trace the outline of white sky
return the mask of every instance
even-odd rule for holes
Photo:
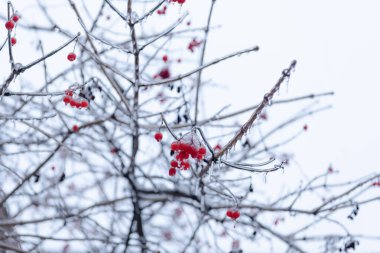
[[[295,58],[298,62],[296,70],[290,81],[288,95],[306,94],[333,90],[337,95],[321,101],[333,104],[333,109],[314,116],[308,121],[310,131],[289,146],[294,152],[296,160],[307,175],[313,175],[326,169],[329,163],[341,172],[337,179],[353,178],[379,171],[380,115],[378,111],[380,104],[378,97],[380,90],[380,78],[378,74],[380,69],[380,28],[379,1],[333,1],[323,0],[319,1],[283,0],[274,1],[238,0],[234,1],[217,0],[213,24],[221,24],[223,29],[212,33],[209,45],[209,58],[215,57],[219,53],[258,44],[262,50],[257,54],[221,64],[210,71],[210,76],[214,75],[213,79],[230,86],[222,96],[227,96],[235,108],[242,104],[246,105],[260,97],[276,81],[281,70]],[[347,223],[348,228],[379,235],[380,219],[378,219],[379,203],[375,203],[363,209],[354,223]],[[379,249],[374,247],[375,244],[360,245],[359,251],[364,252]],[[193,1],[199,10],[205,1]]]

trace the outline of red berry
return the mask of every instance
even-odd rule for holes
[[[71,102],[71,98],[69,96],[65,96],[63,99],[63,101],[66,105],[67,104]]]
[[[185,153],[189,153],[191,149],[191,148],[188,144],[184,143],[182,151]]]
[[[78,132],[79,131],[79,127],[76,125],[75,124],[72,128],[73,133],[74,132]]]
[[[76,102],[73,98],[70,102],[70,104],[72,107],[76,107]]]
[[[193,159],[196,159],[198,155],[195,151],[195,154],[194,152],[190,152],[192,153],[190,154]]]
[[[185,3],[186,0],[177,0],[178,3],[181,4]]]
[[[174,167],[178,167],[178,162],[174,160],[171,161],[171,166]]]
[[[81,103],[81,107],[86,108],[88,107],[88,102],[85,100],[84,99]]]
[[[171,145],[171,150],[176,151],[179,149],[179,146],[177,142],[173,142]]]
[[[8,20],[5,24],[6,29],[8,30],[12,30],[13,29],[15,25],[13,21],[12,20]]]
[[[169,171],[169,176],[174,176],[176,173],[176,169],[174,168],[170,168]]]
[[[202,155],[205,155],[206,153],[206,149],[204,147],[200,147],[202,148],[199,148],[198,153]]]
[[[240,217],[240,212],[239,211],[235,211],[232,218],[235,220]]]
[[[380,186],[380,182],[375,182],[371,184],[374,186]]]
[[[166,55],[165,54],[162,58],[164,62],[167,62],[168,60],[168,56]]]
[[[184,159],[188,159],[189,157],[189,153],[185,152],[183,152],[183,157]]]
[[[161,132],[157,132],[158,133],[155,133],[154,137],[158,143],[159,142],[162,140],[163,136]]]
[[[170,74],[169,69],[165,68],[166,69],[161,70],[159,74],[157,75],[163,79],[167,79],[170,78]]]
[[[189,21],[186,23],[188,27],[189,26],[191,25],[191,21]]]
[[[76,59],[76,54],[72,52],[68,54],[67,59],[70,61],[75,61]]]
[[[16,38],[14,36],[13,38],[12,36],[11,41],[12,46],[16,44],[17,42]]]
[[[303,130],[306,131],[308,130],[308,125],[306,123],[303,127]]]
[[[20,17],[18,15],[14,15],[12,18],[12,19],[14,22],[18,22],[18,21]]]
[[[190,168],[190,164],[187,162],[183,162],[182,165],[183,169],[186,170]]]
[[[180,142],[178,147],[178,151],[179,150],[181,151],[185,149],[186,145],[185,143]]]

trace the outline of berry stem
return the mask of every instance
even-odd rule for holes
[[[199,66],[203,66],[204,65],[204,61],[206,49],[206,47],[209,31],[211,20],[212,15],[214,8],[214,7],[216,0],[211,0],[211,5],[208,17],[207,26],[206,24],[205,32],[202,49],[199,65]],[[201,69],[198,73],[196,87],[195,109],[194,118],[194,126],[197,125],[198,117],[198,113],[200,86],[202,78],[202,71]]]
[[[166,120],[163,115],[163,113],[161,113],[161,117],[163,122],[170,133],[177,141],[180,139],[179,137],[175,135],[175,134],[170,128]]]
[[[57,53],[67,46],[75,40],[80,36],[80,33],[78,33],[78,34],[67,42],[65,43],[61,46],[54,50],[42,57],[21,68],[19,72],[23,72],[28,69],[41,62],[48,58]]]

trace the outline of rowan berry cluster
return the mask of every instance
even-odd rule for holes
[[[20,17],[16,14],[15,14],[11,17],[12,18],[5,23],[5,27],[8,31],[12,31],[14,28],[17,22],[19,21]],[[12,46],[14,46],[15,45],[17,41],[15,37],[11,37],[11,40],[10,41]]]
[[[173,177],[176,173],[177,169],[184,170],[188,170],[190,167],[189,158],[191,158],[198,161],[203,160],[207,152],[206,149],[200,142],[196,137],[190,134],[184,136],[181,140],[171,143],[171,153],[174,157],[170,164],[169,175]]]
[[[15,14],[15,15],[12,16],[10,20],[8,20],[5,24],[5,26],[7,30],[11,30],[15,27],[15,23],[17,23],[19,19],[19,16]]]
[[[87,108],[89,105],[88,101],[86,99],[80,98],[74,98],[74,94],[73,90],[68,89],[65,93],[66,94],[63,99],[63,101],[66,105],[69,104],[73,107],[80,109],[83,108]]]

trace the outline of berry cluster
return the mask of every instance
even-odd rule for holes
[[[18,18],[17,16],[14,16],[13,15],[12,19],[8,20],[5,24],[5,28],[8,30],[13,30],[14,26],[15,28],[15,23],[18,21]],[[17,20],[17,21],[13,21],[16,20]],[[14,17],[17,17],[17,18],[16,18]]]
[[[69,104],[72,106],[70,107],[75,107],[79,109],[83,108],[87,108],[89,104],[87,100],[83,99],[77,99],[73,98],[74,92],[72,90],[68,90],[67,89],[66,94],[63,99],[63,101],[66,105]]]
[[[226,216],[234,220],[238,219],[240,216],[240,212],[237,210],[228,209],[226,213]]]
[[[15,26],[15,23],[17,23],[19,19],[19,16],[16,14],[15,14],[11,17],[12,18],[5,23],[5,27],[8,31],[12,31]],[[14,46],[15,45],[17,41],[15,37],[12,37],[10,41],[12,46]]]
[[[176,169],[184,170],[188,170],[190,168],[190,164],[188,160],[190,157],[199,161],[205,158],[206,153],[206,149],[195,136],[190,133],[184,136],[180,141],[176,141],[171,144],[171,155],[175,155],[175,159],[172,160],[170,164],[171,168],[169,170],[169,175],[173,177],[176,173]]]
[[[188,48],[191,52],[194,52],[194,48],[199,47],[202,43],[202,41],[197,41],[195,38],[189,43]]]

